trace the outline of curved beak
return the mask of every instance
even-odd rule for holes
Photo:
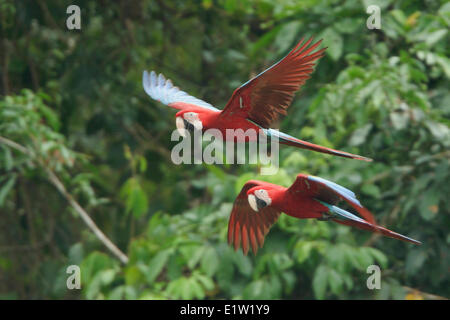
[[[256,203],[257,207],[259,210],[262,209],[267,206],[267,202],[265,202],[265,201],[258,198],[256,198]]]
[[[255,195],[251,194],[249,195],[248,196],[248,201],[252,209],[257,212],[267,206],[267,202],[256,197]]]
[[[176,126],[179,133],[182,137],[186,138],[186,132],[185,121],[184,119],[180,117],[176,117]]]
[[[197,130],[201,131],[203,128],[202,122],[199,120],[196,121],[195,120],[193,124],[188,123],[190,124],[189,125],[193,126],[193,128],[195,128]]]
[[[256,198],[253,194],[249,194],[251,195],[248,195],[248,201],[250,206],[253,210],[257,212],[258,210],[257,202]]]

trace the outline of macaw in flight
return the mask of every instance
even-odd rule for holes
[[[224,109],[220,110],[208,103],[192,96],[174,86],[170,80],[166,80],[161,73],[158,77],[154,71],[150,73],[143,71],[143,86],[147,94],[152,98],[180,111],[176,115],[176,126],[182,135],[183,129],[194,130],[218,129],[227,140],[226,129],[240,129],[247,131],[248,129],[260,130],[268,137],[274,136],[278,138],[280,143],[296,147],[348,158],[368,161],[372,161],[372,159],[353,154],[324,147],[307,142],[270,128],[271,124],[276,120],[279,114],[286,115],[287,109],[293,100],[294,94],[306,81],[313,70],[314,62],[322,56],[326,48],[316,50],[322,40],[310,45],[313,39],[311,38],[305,42],[303,38],[283,59],[236,89]],[[245,136],[244,141],[251,141],[252,137]],[[238,140],[234,136],[232,140]]]
[[[237,251],[241,244],[243,252],[247,255],[250,245],[255,255],[258,249],[263,246],[265,237],[282,212],[290,216],[301,219],[310,218],[321,220],[331,220],[338,223],[378,233],[388,237],[394,238],[420,245],[421,242],[389,230],[376,224],[372,215],[358,200],[353,192],[335,183],[319,177],[303,174],[299,174],[293,184],[288,188],[262,181],[250,180],[242,188],[234,203],[228,224],[228,242]],[[344,200],[361,215],[364,219],[336,206],[340,200]]]

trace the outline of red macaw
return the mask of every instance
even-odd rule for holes
[[[245,131],[249,129],[260,130],[268,137],[274,136],[278,138],[280,143],[301,148],[353,159],[372,161],[371,159],[342,151],[335,150],[307,142],[270,128],[271,124],[276,120],[279,114],[287,115],[286,110],[290,105],[295,93],[305,82],[313,71],[314,61],[321,57],[326,48],[315,51],[322,40],[311,45],[312,38],[305,42],[303,38],[283,59],[255,77],[236,89],[223,110],[219,110],[208,103],[192,96],[174,86],[170,80],[166,80],[162,74],[157,75],[153,70],[150,74],[144,70],[143,77],[143,85],[146,92],[149,96],[173,108],[181,110],[176,115],[176,124],[181,133],[185,129],[191,130],[196,129],[205,131],[212,128],[219,129],[226,140],[226,129],[241,129]],[[245,141],[251,141],[255,138],[245,136]]]
[[[420,242],[387,229],[376,224],[372,215],[358,200],[353,192],[335,183],[322,178],[303,174],[299,174],[293,184],[288,188],[262,181],[250,180],[244,185],[234,203],[228,224],[228,243],[237,250],[242,242],[242,250],[246,256],[250,244],[255,255],[259,247],[263,247],[265,237],[282,212],[299,219],[314,218],[321,220],[331,220],[341,224],[347,225],[374,232],[380,233],[385,236],[398,239],[420,245]],[[364,219],[334,205],[340,200],[344,200],[361,215]]]

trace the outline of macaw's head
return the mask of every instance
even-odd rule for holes
[[[185,130],[192,132],[195,130],[202,130],[203,126],[201,119],[200,113],[186,110],[182,111],[181,111],[176,114],[176,126],[181,136],[186,137]]]
[[[247,193],[248,199],[248,201],[251,207],[254,211],[258,211],[272,204],[272,198],[270,194],[270,190],[264,189],[260,187],[254,187],[256,188],[249,189]]]

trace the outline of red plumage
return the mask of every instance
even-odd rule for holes
[[[228,224],[228,241],[236,250],[242,245],[243,253],[247,254],[249,250],[248,240],[251,244],[252,250],[256,255],[258,248],[263,246],[265,237],[269,231],[270,227],[275,223],[281,212],[299,219],[311,218],[334,221],[346,225],[381,234],[385,236],[420,245],[420,242],[387,229],[376,224],[372,214],[360,204],[353,192],[328,180],[303,174],[299,174],[293,184],[288,188],[266,182],[254,180],[248,181],[243,187],[234,203]],[[340,201],[344,201],[357,211],[364,219],[334,206]],[[261,201],[266,202],[265,206],[259,207]],[[261,198],[255,200],[250,197],[258,197],[258,191]]]
[[[175,116],[183,118],[187,112],[195,112],[202,125],[202,130],[215,129],[220,130],[224,139],[239,140],[235,137],[229,138],[226,134],[226,129],[241,129],[245,131],[252,128],[257,132],[261,131],[268,136],[276,136],[282,144],[353,159],[371,161],[371,159],[357,155],[313,144],[287,135],[269,128],[277,119],[280,114],[286,115],[295,94],[310,76],[314,69],[315,62],[322,57],[326,48],[317,50],[321,40],[313,44],[311,38],[306,41],[302,40],[280,61],[236,89],[224,109],[220,110],[206,102],[191,96],[173,86],[170,80],[166,80],[162,75],[157,76],[153,71],[150,75],[145,71],[143,81],[145,91],[154,99],[180,110]],[[258,138],[245,136],[241,141],[252,141]]]

